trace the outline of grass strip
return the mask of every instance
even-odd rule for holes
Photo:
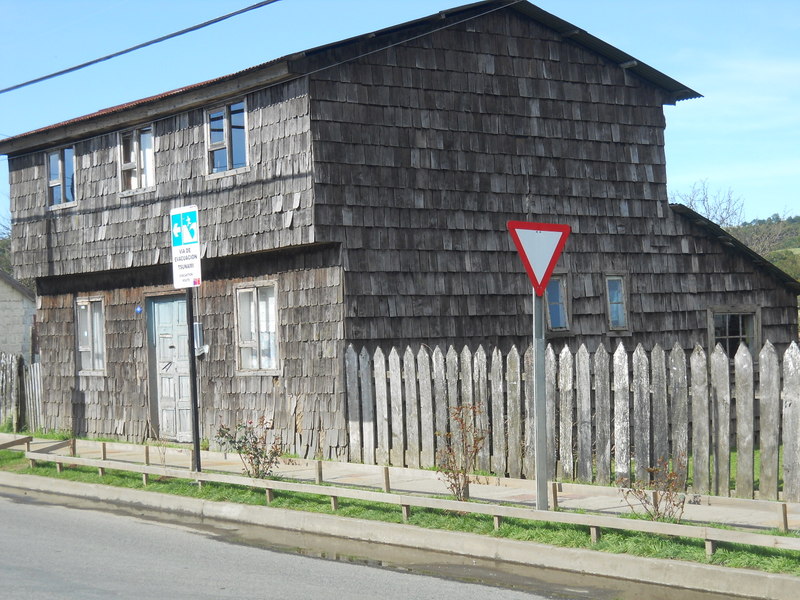
[[[714,556],[706,557],[704,542],[700,540],[625,531],[605,530],[599,542],[592,545],[588,527],[506,518],[498,530],[494,530],[492,517],[487,515],[460,514],[436,509],[414,508],[408,523],[424,528],[463,532],[539,543],[568,548],[582,548],[612,553],[654,558],[680,560],[736,568],[743,568],[800,576],[800,552],[749,547],[736,544],[720,543]],[[264,491],[235,485],[207,482],[200,486],[194,485],[193,480],[151,477],[148,486],[144,485],[140,474],[108,469],[102,478],[93,467],[68,467],[58,474],[54,463],[39,463],[31,469],[22,452],[0,449],[0,470],[87,483],[95,483],[204,499],[263,506],[267,503]],[[338,511],[333,512],[328,496],[293,492],[275,491],[271,507],[402,524],[402,516],[399,507],[382,503],[340,498]]]

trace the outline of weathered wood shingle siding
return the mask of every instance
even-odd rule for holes
[[[308,102],[304,79],[246,95],[249,150],[249,167],[229,175],[206,176],[204,109],[199,109],[158,120],[154,123],[155,169],[156,183],[150,190],[119,192],[117,133],[103,135],[76,143],[76,206],[52,210],[47,207],[47,180],[44,151],[10,159],[14,215],[14,257],[20,277],[58,276],[166,264],[171,260],[168,214],[171,208],[195,203],[199,208],[205,256],[213,258],[274,249],[313,242],[311,165]]]
[[[621,228],[645,230],[656,217],[657,203],[666,201],[661,91],[624,73],[623,69],[561,38],[556,33],[506,10],[465,25],[458,25],[314,75],[311,85],[318,239],[341,240],[346,247],[347,339],[356,341],[404,343],[422,339],[430,343],[523,343],[529,335],[530,288],[506,231],[506,221],[518,218],[568,222],[576,229],[567,253],[578,297],[587,296],[585,308],[579,301],[574,310],[594,321],[603,315],[597,300],[603,284],[595,279],[583,291],[581,273],[595,273],[616,264],[628,267],[631,238],[619,235]],[[575,332],[596,333],[606,327],[576,318]]]

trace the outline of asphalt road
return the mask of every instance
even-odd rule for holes
[[[178,599],[271,598],[284,600],[317,598],[374,600],[447,598],[491,600],[535,599],[552,597],[338,561],[326,560],[227,542],[200,529],[93,510],[79,509],[43,503],[24,495],[0,495],[0,589],[3,597],[33,600],[74,598],[84,600],[116,598],[147,599]]]

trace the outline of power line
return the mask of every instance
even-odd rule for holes
[[[173,33],[165,35],[160,37],[108,55],[62,70],[18,84],[0,90],[0,94],[2,94],[70,73],[77,71],[82,69],[123,55],[206,27],[239,15],[276,2],[281,0],[265,0],[247,7]]]

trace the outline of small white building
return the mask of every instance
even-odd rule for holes
[[[22,354],[28,362],[31,358],[32,329],[36,311],[35,294],[9,275],[0,270],[0,353],[15,354]]]

